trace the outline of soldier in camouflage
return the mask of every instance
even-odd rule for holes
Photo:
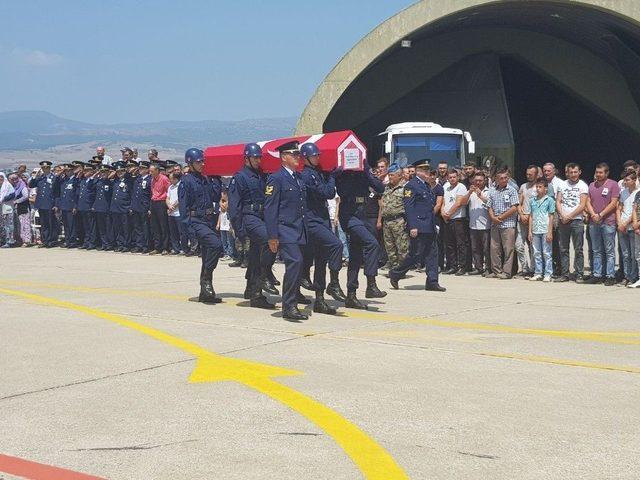
[[[410,241],[406,226],[405,213],[403,199],[404,186],[403,177],[403,171],[397,164],[393,164],[388,169],[389,182],[382,197],[382,204],[379,216],[379,220],[382,224],[385,248],[388,256],[388,264],[390,269],[398,267],[407,255]]]

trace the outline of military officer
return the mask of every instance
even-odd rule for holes
[[[151,177],[149,173],[150,162],[146,161],[141,161],[137,169],[138,173],[134,181],[131,201],[131,205],[133,220],[133,231],[132,235],[133,253],[148,253],[149,249],[150,229],[149,225],[151,196]]]
[[[96,249],[106,251],[113,250],[113,232],[110,215],[110,206],[112,198],[113,188],[113,180],[109,177],[113,171],[111,167],[107,165],[101,165],[96,181],[96,196],[94,201],[93,210],[95,214],[96,224],[96,237],[100,246]]]
[[[220,177],[208,178],[201,173],[204,167],[204,152],[196,148],[191,148],[185,152],[185,161],[191,167],[191,172],[183,177],[178,188],[180,218],[197,239],[201,248],[202,264],[200,278],[200,288],[199,301],[205,303],[218,303],[222,300],[217,297],[213,287],[213,272],[223,251],[222,243],[216,231],[216,219],[215,204],[219,203],[222,189]]]
[[[130,229],[129,225],[132,217],[131,203],[131,199],[133,188],[133,179],[126,169],[126,164],[120,161],[113,164],[116,172],[116,176],[113,182],[112,200],[110,206],[111,219],[113,226],[113,240],[116,251],[121,252],[126,252],[130,251]]]
[[[66,164],[63,173],[59,178],[56,199],[56,207],[60,210],[64,229],[65,242],[64,244],[66,248],[76,248],[80,245],[78,244],[77,211],[78,188],[80,180],[74,169],[74,164]]]
[[[386,296],[386,292],[380,291],[377,286],[376,279],[381,247],[378,242],[372,227],[366,217],[365,205],[371,189],[380,194],[384,192],[384,186],[381,180],[374,176],[370,168],[366,166],[366,172],[346,171],[339,174],[336,179],[337,192],[340,198],[340,205],[338,214],[341,227],[348,237],[349,259],[347,277],[347,298],[345,304],[346,308],[364,309],[368,308],[356,296],[356,292],[359,285],[358,276],[361,265],[364,261],[364,271],[367,281],[366,298],[381,298]]]
[[[315,299],[313,310],[318,313],[335,314],[336,310],[325,302],[324,295],[324,290],[336,300],[344,302],[346,297],[339,284],[339,272],[342,266],[342,254],[343,246],[341,240],[332,232],[327,202],[336,196],[335,179],[340,170],[334,170],[329,176],[319,170],[320,151],[315,143],[306,143],[301,146],[300,151],[305,164],[300,176],[306,188],[306,202],[307,210],[305,218],[305,225],[315,265],[313,287],[315,291]],[[328,263],[330,273],[330,284],[326,286],[326,269]]]
[[[303,256],[301,248],[307,241],[307,234],[305,226],[306,204],[306,188],[297,171],[300,158],[299,142],[289,142],[278,148],[282,166],[278,171],[269,176],[265,191],[265,198],[264,214],[269,248],[273,254],[280,252],[285,264],[285,273],[283,283],[283,318],[296,321],[305,320],[309,317],[299,311],[297,305],[300,298],[300,279],[303,262]]]
[[[379,216],[379,225],[381,222],[385,247],[388,257],[390,268],[394,268],[399,266],[402,260],[407,256],[409,248],[409,237],[406,226],[404,203],[404,195],[403,170],[396,164],[392,164],[388,170],[388,174],[389,182],[382,196],[382,203]]]
[[[436,235],[436,221],[434,213],[434,206],[436,202],[435,195],[427,182],[430,166],[422,159],[414,163],[416,174],[404,187],[404,205],[411,242],[409,254],[401,264],[389,272],[390,281],[393,288],[398,289],[399,280],[412,268],[423,260],[425,261],[427,277],[425,290],[431,291],[444,292],[445,288],[440,286],[438,282],[438,249]]]
[[[35,176],[30,179],[29,184],[29,188],[37,188],[35,203],[35,207],[38,211],[41,227],[42,247],[51,248],[57,244],[57,234],[58,230],[57,219],[53,210],[55,206],[55,192],[57,188],[56,184],[58,179],[51,171],[52,162],[46,160],[39,163],[41,168]]]
[[[95,165],[88,163],[84,165],[82,181],[80,181],[78,197],[78,210],[83,227],[84,235],[84,243],[78,248],[89,250],[95,249],[97,240],[96,236],[95,215],[93,208],[96,195],[96,190]]]
[[[268,301],[262,291],[276,295],[278,291],[268,277],[275,260],[275,254],[268,247],[264,213],[266,178],[260,168],[262,153],[261,147],[253,142],[244,147],[244,159],[245,165],[231,180],[228,193],[228,208],[230,220],[238,239],[250,238],[250,243],[246,276],[247,284],[245,291],[245,298],[250,300],[250,306],[257,308],[274,309],[275,305]]]

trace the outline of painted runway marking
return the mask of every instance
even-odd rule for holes
[[[367,479],[376,480],[396,480],[408,479],[407,475],[386,451],[358,427],[334,411],[300,392],[275,381],[270,377],[301,375],[298,371],[223,356],[209,351],[198,345],[150,327],[134,322],[123,316],[93,308],[56,299],[9,289],[0,288],[0,293],[23,298],[36,303],[59,307],[103,319],[138,332],[184,351],[196,357],[196,365],[189,378],[190,383],[200,383],[222,381],[234,381],[268,396],[302,415],[332,437],[358,467]]]
[[[476,353],[475,355],[498,358],[519,360],[536,363],[541,363],[565,366],[577,367],[602,370],[614,371],[639,374],[640,372],[640,368],[628,366],[620,366],[579,361],[531,355],[508,354],[494,353]]]
[[[631,345],[640,345],[640,332],[608,332],[569,330],[557,330],[515,327],[506,325],[433,319],[372,312],[366,312],[349,310],[340,312],[345,317],[389,322],[393,321],[402,323],[435,326],[444,328],[525,335],[604,343]],[[173,295],[155,291],[136,291],[97,287],[88,287],[69,285],[0,280],[0,284],[59,290],[81,291],[137,297],[186,301],[189,297],[185,296]],[[222,305],[232,306],[242,302],[244,300],[226,299]]]
[[[31,480],[105,480],[101,478],[72,471],[61,468],[42,464],[6,455],[0,454],[0,471],[12,475]]]

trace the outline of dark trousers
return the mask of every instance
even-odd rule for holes
[[[297,306],[297,295],[299,291],[299,286],[301,277],[303,262],[303,258],[301,246],[297,244],[279,244],[279,251],[285,264],[285,272],[283,282],[282,294],[283,304],[283,311]]]
[[[147,212],[133,212],[133,230],[131,240],[134,247],[143,251],[148,251],[149,245],[149,217]]]
[[[560,223],[558,228],[559,236],[559,243],[561,262],[561,270],[557,271],[563,276],[568,276],[570,265],[570,242],[573,243],[574,251],[574,271],[576,275],[582,276],[584,273],[584,224],[582,219],[576,219],[567,224]]]
[[[559,231],[559,227],[554,223],[553,231],[552,250],[553,272],[559,272],[562,270],[561,257],[560,242],[559,240],[560,236]]]
[[[113,248],[113,230],[111,218],[110,214],[107,212],[95,212],[96,224],[96,231],[97,243],[100,243],[103,248]]]
[[[78,215],[69,210],[62,210],[62,220],[64,229],[65,245],[67,247],[78,247],[77,219]]]
[[[245,215],[243,221],[244,226],[250,241],[248,265],[246,274],[247,286],[252,290],[255,295],[259,295],[261,291],[258,285],[262,281],[267,278],[275,261],[275,256],[268,247],[268,242],[266,228],[263,220],[253,215]]]
[[[306,245],[300,246],[303,254],[303,265],[301,275],[301,279],[304,278],[310,279],[310,270],[314,262],[314,251],[313,247],[311,243],[307,243]]]
[[[315,263],[314,276],[313,284],[316,291],[322,292],[326,287],[326,275],[327,265],[331,271],[340,271],[342,264],[342,253],[343,245],[339,238],[335,236],[328,225],[316,223],[312,223],[307,226],[308,237],[311,242],[312,257]]]
[[[440,215],[437,215],[436,217],[439,229],[437,236],[438,252],[438,263],[441,270],[451,268],[449,261],[445,258],[446,252],[446,224]]]
[[[347,275],[347,288],[349,292],[354,292],[359,288],[358,276],[360,268],[364,262],[364,272],[366,276],[376,276],[379,262],[381,248],[371,228],[370,224],[364,222],[357,217],[353,217],[344,222],[343,227],[348,239],[349,253],[350,251]]]
[[[465,220],[461,218],[459,219],[453,219],[446,223],[445,222],[446,236],[446,244],[448,264],[450,268],[461,269],[466,269],[467,261],[466,257],[467,253],[467,236]]]
[[[201,218],[191,217],[190,221],[189,228],[197,239],[201,248],[201,254],[202,264],[200,278],[200,283],[212,281],[213,272],[217,265],[219,259],[222,254],[222,244],[219,237],[216,233],[212,218],[205,217]]]
[[[471,229],[470,232],[471,247],[473,260],[473,265],[476,270],[481,271],[491,271],[490,260],[490,230],[475,230]]]
[[[58,230],[57,219],[54,213],[51,209],[38,209],[40,223],[41,229],[41,239],[43,245],[51,245],[57,241],[57,236]]]
[[[91,211],[82,211],[79,212],[85,234],[84,238],[83,247],[88,248],[96,248],[96,232],[95,213]]]
[[[369,229],[373,234],[377,241],[380,248],[380,257],[378,261],[380,266],[385,265],[388,261],[388,256],[384,246],[383,229],[377,229],[377,216],[375,217],[367,217],[366,221],[369,227]]]
[[[111,212],[111,218],[113,230],[113,240],[114,246],[120,249],[125,249],[127,250],[131,248],[130,233],[130,223],[132,216],[127,213],[119,213]]]
[[[167,210],[167,206],[165,200],[151,201],[151,230],[153,237],[152,245],[154,250],[161,252],[164,251],[169,251],[169,227]]]
[[[188,236],[185,228],[180,216],[168,216],[168,220],[170,243],[172,250],[176,253],[188,251]]]
[[[427,276],[426,280],[427,284],[433,284],[438,283],[438,246],[436,234],[420,233],[414,238],[410,238],[410,247],[408,255],[398,267],[391,270],[390,277],[401,278],[411,269],[417,264],[424,262]]]

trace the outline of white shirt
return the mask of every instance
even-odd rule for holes
[[[331,220],[335,220],[336,208],[336,198],[338,198],[337,194],[333,199],[331,199],[327,200],[327,203],[329,215]]]
[[[490,230],[491,224],[488,212],[487,203],[479,198],[479,196],[475,192],[470,195],[469,202],[469,225],[471,230]],[[482,195],[488,200],[489,188],[483,188]]]
[[[522,184],[519,189],[519,193],[522,197],[522,204],[524,213],[530,214],[529,199],[536,196],[536,190],[535,181],[530,187],[528,183]]]
[[[552,196],[555,200],[557,193],[562,186],[564,182],[563,180],[556,176],[554,176],[552,180],[548,184],[552,187],[548,192],[549,196]]]
[[[220,212],[220,231],[229,231],[230,229],[230,221],[228,216],[228,212]]]
[[[109,156],[105,154],[102,160],[102,165],[108,165],[108,166],[112,165],[113,162],[112,157]]]
[[[170,185],[167,192],[167,197],[171,205],[177,205],[179,200],[178,199],[178,189],[180,182],[174,185]],[[180,217],[179,209],[177,207],[174,211],[169,213],[168,215],[174,217]]]
[[[632,217],[632,216],[636,194],[640,191],[637,187],[633,192],[629,192],[628,188],[623,188],[621,192],[619,201],[622,202],[623,205],[621,213],[621,220],[625,222]],[[628,231],[633,231],[633,227],[630,223],[627,228]]]
[[[561,202],[561,213],[566,216],[572,213],[580,204],[582,195],[589,195],[588,185],[583,180],[579,180],[575,184],[570,182],[568,179],[559,186],[559,191],[562,195]],[[575,219],[583,220],[583,214],[581,213],[575,217]]]
[[[460,182],[453,188],[448,181],[444,187],[444,191],[443,210],[445,213],[449,213],[451,208],[454,204],[458,197],[466,195],[468,191],[465,185]],[[466,210],[462,205],[451,217],[452,220],[466,217]]]

